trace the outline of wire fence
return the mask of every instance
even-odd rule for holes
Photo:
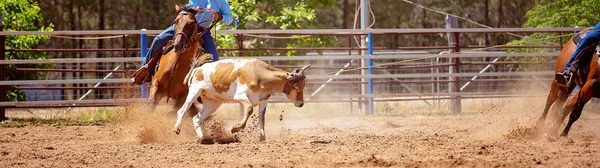
[[[224,56],[220,59],[228,59],[226,52],[234,53],[229,58],[242,57],[252,57],[266,61],[276,67],[288,70],[310,63],[314,65],[306,72],[308,81],[305,91],[307,102],[361,102],[371,97],[376,101],[431,101],[427,104],[443,104],[442,100],[455,99],[458,95],[461,99],[521,96],[531,96],[535,94],[525,91],[534,86],[548,85],[554,71],[554,62],[563,42],[532,46],[520,46],[473,44],[469,40],[453,45],[440,45],[440,41],[431,45],[410,43],[404,44],[385,44],[386,38],[408,36],[414,37],[435,35],[444,39],[446,34],[459,34],[463,37],[473,37],[478,34],[537,33],[558,33],[563,36],[576,30],[571,28],[537,29],[504,28],[500,29],[398,29],[364,30],[242,30],[219,31],[218,34],[236,36],[237,46],[220,49]],[[12,53],[44,52],[51,57],[46,60],[0,60],[0,65],[13,67],[8,71],[15,72],[39,72],[43,74],[39,80],[16,80],[0,81],[0,85],[26,93],[25,102],[1,102],[0,106],[9,108],[34,107],[103,106],[119,105],[122,100],[141,101],[140,86],[129,84],[132,72],[139,67],[141,60],[138,36],[143,33],[155,34],[160,31],[57,31],[55,32],[0,32],[0,36],[29,35],[52,35],[53,37],[48,43],[34,49],[18,49],[6,51]],[[290,40],[322,36],[332,36],[334,41],[329,46],[315,47],[289,47],[281,44]],[[371,57],[363,54],[368,48],[359,46],[353,42],[355,37],[360,37],[372,32],[376,39],[380,38],[381,45],[373,47],[374,53]],[[362,77],[373,79],[374,95],[361,94],[361,89],[365,82],[361,82]],[[359,63],[366,59],[373,59],[373,74],[361,74],[361,70],[367,68]],[[509,49],[544,49],[544,53],[514,53]],[[282,94],[269,99],[273,102],[285,102],[286,98]],[[30,68],[29,65],[49,64],[52,68]],[[259,45],[247,44],[259,37],[263,43]],[[72,42],[72,46],[55,46],[66,41]],[[295,56],[284,55],[290,51],[298,51]],[[268,55],[250,55],[259,51]],[[450,73],[453,68],[459,70],[454,73]],[[105,48],[97,47],[101,42]],[[535,59],[513,59],[515,58],[537,58]],[[459,90],[451,91],[457,85]],[[280,38],[287,36],[298,38]]]

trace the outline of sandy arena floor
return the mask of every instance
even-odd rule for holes
[[[464,114],[456,115],[400,105],[381,105],[376,116],[349,115],[343,105],[311,104],[307,108],[297,109],[275,105],[267,110],[267,142],[257,142],[258,134],[255,118],[250,119],[247,129],[236,135],[240,142],[221,144],[205,145],[197,143],[189,116],[184,122],[181,136],[170,131],[175,120],[172,115],[159,112],[149,113],[142,110],[129,109],[126,116],[118,121],[99,126],[30,126],[19,128],[0,128],[0,167],[348,167],[367,166],[418,167],[482,167],[530,167],[539,165],[547,167],[600,167],[600,113],[595,109],[586,108],[580,120],[575,123],[568,138],[550,138],[544,133],[534,135],[527,132],[541,112],[543,104],[512,100],[492,103],[482,101],[476,106],[466,108]],[[233,136],[220,131],[233,125],[239,117],[235,107],[221,109],[206,126],[214,137],[227,140]]]

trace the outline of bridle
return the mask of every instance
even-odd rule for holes
[[[193,38],[194,39],[199,38],[212,29],[215,24],[220,20],[223,18],[219,17],[215,20],[214,20],[210,27],[197,34],[192,36]],[[175,36],[180,35],[185,38],[186,43],[184,44],[183,51],[181,52],[186,52],[189,48],[188,49],[188,44],[192,42],[189,35],[188,35],[183,32],[176,32]],[[177,69],[181,55],[181,53],[177,53],[177,58],[174,66],[171,70],[170,75],[170,79],[172,79],[174,75],[175,71],[175,69]],[[192,33],[196,32],[199,28],[198,26],[199,26],[197,21],[195,17],[193,19],[193,24],[194,26],[192,30]],[[169,101],[170,95],[171,85],[170,85],[172,80],[169,80],[167,86],[168,89],[167,94],[167,102]],[[192,15],[194,14],[186,11],[181,11],[177,14],[180,15]],[[214,15],[219,16],[214,10],[207,10],[210,12]],[[197,43],[198,47],[198,50],[203,50],[203,49],[200,45],[200,43]],[[201,51],[198,51],[197,55]]]
[[[184,47],[182,52],[184,52],[188,50],[188,45],[190,42],[190,36],[184,32],[183,31],[181,32],[176,32],[175,36],[180,35],[184,38],[185,44],[184,42]],[[196,20],[197,19],[193,18],[193,26],[192,33],[193,33],[198,29],[198,25]],[[179,15],[194,15],[191,13],[186,11],[182,11],[177,14]]]

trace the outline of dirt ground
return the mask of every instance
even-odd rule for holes
[[[0,167],[366,167],[381,166],[404,167],[524,167],[542,166],[547,167],[600,167],[600,114],[597,106],[588,106],[579,121],[575,123],[568,138],[555,138],[542,133],[546,131],[529,132],[543,109],[543,98],[522,100],[484,100],[471,102],[461,115],[451,114],[443,110],[422,108],[414,103],[398,104],[379,104],[377,115],[369,116],[350,114],[346,104],[310,104],[300,109],[292,108],[286,105],[272,104],[267,112],[267,142],[258,142],[258,133],[256,121],[253,117],[245,130],[235,135],[222,133],[240,119],[236,106],[221,108],[206,125],[212,136],[223,141],[231,140],[234,135],[239,141],[231,143],[206,145],[197,143],[189,117],[184,121],[181,135],[175,135],[171,130],[175,120],[172,114],[153,112],[131,108],[117,121],[98,126],[60,126],[50,125],[15,128],[0,128]]]

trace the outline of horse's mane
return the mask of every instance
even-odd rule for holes
[[[180,10],[176,12],[179,13],[183,11],[184,11],[194,14],[192,15],[196,15],[197,14],[195,10],[192,6],[188,5],[180,5]]]

